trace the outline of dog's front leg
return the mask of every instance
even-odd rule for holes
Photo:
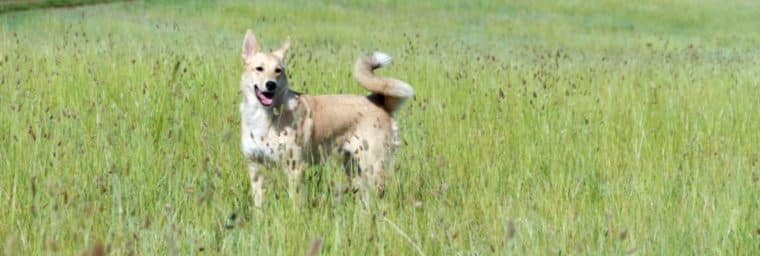
[[[263,187],[264,178],[261,171],[262,166],[260,164],[253,162],[248,162],[248,174],[251,186],[251,193],[254,204],[255,207],[260,208],[263,203],[263,196],[264,192]]]
[[[304,168],[298,164],[292,164],[284,169],[288,177],[289,185],[288,191],[290,196],[291,200],[293,200],[296,205],[301,203],[303,181],[302,182],[303,176],[303,172]]]

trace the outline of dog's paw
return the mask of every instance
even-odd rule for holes
[[[373,57],[377,65],[382,66],[380,67],[390,64],[392,59],[391,56],[385,53],[381,52],[374,52],[373,55]]]

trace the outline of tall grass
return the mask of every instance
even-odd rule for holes
[[[760,253],[760,99],[759,5],[750,1],[586,2],[520,1],[513,3],[444,1],[408,3],[404,1],[336,1],[324,4],[308,1],[267,2],[229,1],[219,2],[193,1],[180,3],[134,2],[0,15],[0,137],[0,241],[6,255],[107,251],[114,254],[302,254],[318,251],[325,254],[532,254],[711,254],[750,255]],[[242,33],[250,26],[269,49],[289,35],[293,42],[288,62],[292,89],[314,93],[365,93],[351,79],[351,63],[361,54],[377,49],[390,52],[396,62],[382,72],[408,81],[418,93],[398,114],[403,142],[384,197],[365,209],[353,195],[341,193],[347,182],[337,162],[311,168],[307,174],[308,203],[294,206],[285,194],[286,180],[278,170],[268,170],[266,207],[252,208],[243,158],[239,150],[238,86]]]

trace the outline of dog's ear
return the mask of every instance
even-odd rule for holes
[[[290,38],[288,37],[283,43],[280,48],[271,53],[280,59],[284,59],[285,56],[290,46]]]
[[[246,59],[252,57],[256,52],[257,54],[260,50],[260,46],[256,39],[255,35],[253,33],[249,28],[246,32],[242,48],[242,52],[241,55],[243,59]]]

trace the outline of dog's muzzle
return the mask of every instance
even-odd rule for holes
[[[273,103],[273,99],[275,94],[272,90],[274,89],[269,89],[270,87],[270,83],[273,83],[275,88],[276,88],[276,83],[274,83],[270,81],[266,82],[267,88],[271,91],[261,91],[257,85],[254,86],[255,94],[260,103],[264,106],[267,107],[271,106]]]

